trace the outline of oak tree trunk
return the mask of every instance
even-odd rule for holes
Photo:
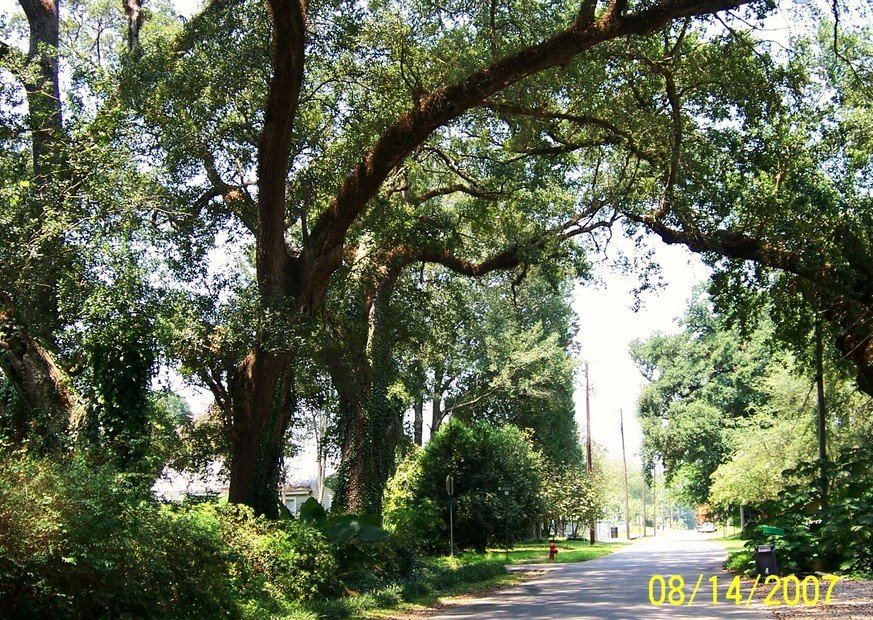
[[[263,126],[259,140],[257,173],[258,184],[256,246],[256,271],[258,288],[264,308],[274,312],[296,312],[287,308],[288,303],[298,299],[297,316],[305,319],[308,310],[299,306],[301,260],[291,256],[285,242],[286,218],[286,190],[292,129],[298,105],[304,70],[306,18],[306,3],[298,0],[267,0],[272,24],[271,77],[265,105]],[[231,427],[230,502],[248,504],[258,513],[277,517],[279,470],[287,427],[294,405],[292,401],[293,366],[297,351],[286,345],[268,349],[263,343],[271,340],[270,335],[261,331],[255,345],[229,382]]]
[[[423,446],[423,411],[424,403],[422,399],[418,399],[414,404],[413,439],[414,445]]]
[[[28,102],[28,119],[32,137],[32,151],[34,176],[38,185],[43,185],[51,179],[53,170],[52,145],[61,135],[62,124],[58,67],[59,25],[58,0],[19,0],[28,20],[30,33],[28,57],[31,62],[38,64],[38,70],[32,78],[25,79],[25,88]]]
[[[338,487],[334,502],[339,509],[353,514],[380,514],[384,489],[395,468],[395,453],[402,428],[402,410],[387,394],[392,375],[393,331],[389,317],[391,297],[394,285],[402,269],[402,263],[388,266],[375,281],[365,301],[365,311],[368,331],[363,355],[354,356],[360,360],[354,372],[339,377],[337,363],[332,374],[333,383],[340,395],[341,411],[341,461],[338,473]]]
[[[279,468],[283,452],[285,436],[293,407],[293,367],[294,355],[290,353],[277,354],[258,348],[243,361],[230,385],[231,452],[229,502],[249,505],[256,513],[274,517],[278,517],[278,500]]]
[[[6,301],[0,305],[0,368],[19,395],[22,414],[16,418],[15,429],[11,429],[14,440],[38,439],[44,449],[52,449],[58,447],[69,430],[78,425],[76,399],[67,376],[57,365],[48,351],[19,325],[14,320],[10,302]]]
[[[23,411],[17,420],[12,434],[21,441],[28,435],[46,447],[56,447],[73,423],[78,424],[75,394],[65,373],[56,363],[51,353],[16,312],[12,291],[0,291],[0,369],[18,393]],[[28,101],[28,122],[31,133],[33,194],[30,198],[29,218],[41,218],[46,202],[54,199],[52,181],[60,158],[62,127],[58,66],[59,23],[58,2],[54,0],[19,0],[27,18],[30,32],[28,59],[30,68],[21,75]],[[37,315],[27,317],[31,326],[52,325],[57,316],[55,283],[57,274],[50,268],[43,277],[41,294],[27,304]],[[53,244],[38,248],[43,255],[52,256],[57,249]]]

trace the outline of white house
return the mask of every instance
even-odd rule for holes
[[[286,485],[280,491],[281,497],[283,502],[288,509],[294,516],[298,516],[302,505],[309,497],[316,497],[316,493],[312,486],[307,485],[301,486]],[[327,511],[332,504],[333,492],[329,488],[325,487],[323,491],[323,498],[322,505]]]

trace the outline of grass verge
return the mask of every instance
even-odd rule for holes
[[[712,540],[722,545],[728,552],[730,554],[744,549],[744,546],[747,541],[740,538],[740,533],[725,537],[712,538]]]
[[[558,553],[552,562],[561,563],[583,562],[605,556],[629,543],[599,543],[592,546],[585,540],[567,540],[565,541],[556,541]],[[520,564],[548,562],[548,542],[517,544],[508,554],[508,564]],[[488,551],[487,557],[506,561],[507,554],[504,550],[492,549]]]
[[[754,552],[750,549],[746,548],[745,545],[748,541],[740,538],[740,534],[738,533],[727,537],[711,539],[722,545],[726,550],[728,554],[727,558],[724,563],[724,568],[729,571],[744,575],[749,575],[754,568]]]
[[[484,554],[466,552],[453,557],[426,558],[421,560],[413,578],[405,582],[393,584],[380,590],[333,600],[314,602],[289,611],[283,620],[335,620],[357,618],[383,619],[401,617],[444,605],[457,597],[484,594],[525,580],[525,573],[506,572],[506,565],[547,562],[548,543],[539,542],[519,545],[510,551],[508,563],[503,550],[490,550]],[[606,555],[625,545],[618,543],[589,546],[586,541],[559,541],[556,562],[581,562]]]

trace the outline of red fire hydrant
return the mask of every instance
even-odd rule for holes
[[[554,541],[551,541],[549,547],[549,560],[553,560],[558,552],[558,550]]]

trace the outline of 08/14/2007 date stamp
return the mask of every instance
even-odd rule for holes
[[[770,575],[765,578],[758,576],[752,584],[742,582],[738,576],[733,578],[725,593],[719,593],[719,576],[709,576],[704,585],[704,575],[699,575],[693,586],[680,575],[664,575],[656,574],[650,578],[648,586],[649,601],[653,605],[658,606],[667,604],[675,606],[699,604],[716,604],[751,605],[755,593],[759,590],[765,593],[763,603],[769,606],[785,605],[790,606],[812,606],[822,603],[826,605],[830,603],[831,595],[838,579],[836,575],[827,575],[821,578],[814,576],[807,576],[802,579],[792,575],[784,577]]]

